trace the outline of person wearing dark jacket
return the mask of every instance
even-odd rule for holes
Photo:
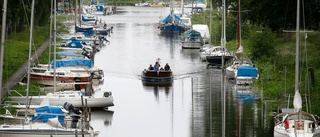
[[[170,71],[170,66],[168,64],[167,62],[164,68],[166,68],[164,69],[168,71],[169,69]]]

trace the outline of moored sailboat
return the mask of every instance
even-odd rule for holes
[[[303,103],[299,90],[299,58],[300,32],[300,28],[299,24],[300,20],[300,0],[297,0],[297,8],[296,29],[296,39],[295,68],[295,93],[293,101],[294,111],[292,112],[288,112],[284,117],[280,117],[283,119],[277,121],[280,121],[276,123],[275,122],[274,131],[274,137],[319,137],[320,135],[320,128],[318,124],[318,122],[313,115],[313,114],[306,112],[302,111],[302,101]]]
[[[13,124],[5,123],[0,125],[0,133],[1,137],[22,137],[20,136],[29,137],[38,137],[57,136],[64,137],[81,135],[86,137],[90,137],[95,133],[91,132],[94,129],[87,123],[81,123],[81,128],[74,127],[70,128],[66,128],[64,125],[65,123],[60,121],[57,115],[55,118],[48,118],[48,116],[46,120],[39,121],[31,120],[27,118],[27,113],[25,113],[25,119],[23,123],[21,124]],[[33,31],[34,5],[35,1],[33,0],[31,5],[31,13],[30,40],[29,47],[28,68],[32,67],[31,66],[31,51]],[[29,89],[30,81],[30,70],[29,68],[27,73],[28,77],[28,82],[26,91],[26,95],[24,99],[26,104],[26,109],[28,109],[29,95],[30,87]],[[4,5],[6,5],[6,1],[5,0]],[[56,9],[56,5],[54,6],[55,8],[53,9]],[[56,29],[56,24],[55,26],[55,31]],[[54,114],[49,114],[52,115],[56,115]],[[54,14],[56,15],[55,11]],[[56,3],[56,1],[53,2]],[[56,11],[58,10],[53,10]],[[62,117],[64,116],[59,116]]]

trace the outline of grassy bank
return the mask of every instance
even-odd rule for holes
[[[7,36],[5,43],[4,54],[3,78],[3,82],[2,80],[3,85],[7,82],[8,82],[9,79],[22,65],[24,63],[28,60],[29,55],[30,35],[30,31],[29,29],[25,29],[25,31],[20,33],[16,33],[14,32]],[[44,26],[35,26],[33,32],[33,42],[31,47],[32,49],[31,54],[34,54],[37,49],[50,37],[50,24],[48,21],[48,24]],[[51,54],[51,60],[53,57],[51,53],[50,54],[49,52],[49,48],[41,55],[37,55],[39,58],[35,63],[47,64],[49,61],[49,55]],[[30,88],[30,94],[39,94],[40,88],[39,90],[39,85],[35,83],[31,83]],[[24,94],[26,89],[26,85],[18,85],[14,87],[14,89]],[[65,20],[66,16],[58,16],[57,19],[57,26],[62,26],[61,21]],[[63,32],[66,30],[62,27],[58,27],[61,28],[58,32]],[[53,45],[50,50],[53,51]],[[32,93],[32,92],[36,92],[37,93]],[[26,28],[28,27],[27,25]]]

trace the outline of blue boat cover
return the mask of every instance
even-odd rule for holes
[[[73,40],[67,44],[67,47],[72,48],[82,48],[83,47],[81,43],[81,41],[77,40]]]
[[[44,107],[35,108],[35,111],[39,113],[42,113],[40,114],[39,114],[33,117],[32,120],[36,120],[43,121],[44,123],[48,122],[48,119],[58,117],[59,123],[64,127],[66,126],[64,122],[65,115],[64,117],[63,112],[61,109],[61,107],[57,106],[42,106]],[[48,113],[49,114],[44,114],[44,113]]]
[[[56,60],[56,68],[62,67],[75,66],[86,66],[90,68],[94,65],[93,61],[89,59],[63,59],[59,60]],[[50,61],[52,62],[50,64],[53,69],[54,66],[54,61]]]
[[[82,21],[86,22],[95,21],[95,18],[87,18],[82,15]]]
[[[75,52],[56,52],[56,54],[63,56],[71,56],[78,57],[82,57],[82,55],[74,53]]]
[[[104,6],[102,5],[96,5],[96,11],[103,11],[104,10]]]
[[[184,37],[195,38],[201,38],[201,33],[195,30],[191,29],[186,31],[185,31],[183,35]]]
[[[162,20],[160,21],[164,23],[169,23],[170,22],[171,24],[172,20],[172,16],[171,18],[172,15],[170,14],[167,16]],[[178,15],[174,14],[173,13],[174,17],[175,21],[174,19],[175,22],[182,21],[180,17]]]
[[[82,28],[78,26],[75,26],[75,31],[78,32],[83,32],[84,35],[88,37],[89,36],[93,36],[95,34],[93,28],[92,27],[88,28]]]
[[[252,77],[258,77],[258,73],[257,68],[256,68],[252,66],[240,66],[238,69],[237,76]]]

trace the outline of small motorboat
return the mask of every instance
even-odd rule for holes
[[[171,82],[173,81],[173,77],[172,72],[169,65],[167,63],[164,68],[160,67],[160,61],[159,57],[153,67],[152,66],[150,63],[150,67],[147,69],[145,69],[143,70],[141,75],[142,79],[143,82],[160,83]]]

